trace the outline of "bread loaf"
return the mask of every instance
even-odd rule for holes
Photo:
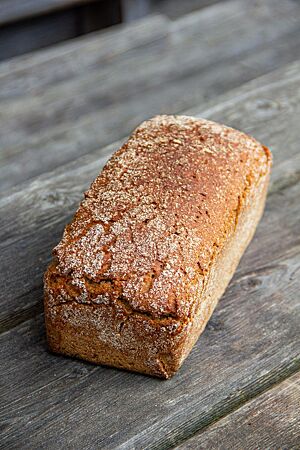
[[[203,330],[232,276],[244,251],[251,239],[263,211],[271,163],[271,156],[269,150],[244,133],[210,121],[184,116],[158,116],[141,124],[123,146],[113,155],[87,192],[71,223],[66,226],[62,240],[53,251],[54,258],[45,275],[45,319],[49,346],[52,351],[85,359],[97,364],[103,364],[166,378],[172,376],[179,368]]]

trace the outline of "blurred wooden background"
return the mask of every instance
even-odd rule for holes
[[[221,0],[94,0],[21,0],[0,0],[0,60],[2,60],[41,48],[91,32],[124,22],[128,22],[143,17],[148,14],[161,13],[173,18],[217,2]]]

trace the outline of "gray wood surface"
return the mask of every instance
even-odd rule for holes
[[[268,449],[299,449],[300,443],[300,373],[297,373],[260,396],[249,402],[239,409],[213,425],[203,432],[179,446],[178,449],[193,449],[204,450],[208,449],[221,450],[239,450],[246,447],[247,450]]]
[[[93,1],[93,0],[80,5],[78,1],[72,2],[61,1],[63,8],[58,10],[57,6],[58,2],[49,0],[48,3],[52,3],[54,11],[49,14],[44,14],[41,10],[39,15],[29,19],[19,21],[6,24],[2,27],[0,23],[0,61],[55,44],[74,37],[110,26],[121,22],[121,11],[120,0]],[[39,6],[45,6],[45,1],[35,0],[36,10],[28,10],[34,14],[38,14]],[[13,0],[8,2],[10,7],[16,11],[16,1]],[[27,3],[26,2],[18,2],[20,6],[18,11],[22,14],[22,6]],[[0,21],[1,23],[1,11],[3,19],[3,10],[0,9]]]
[[[24,185],[2,199],[0,205],[1,229],[1,280],[2,292],[0,318],[3,332],[0,336],[1,365],[0,370],[0,417],[2,429],[2,448],[15,448],[22,441],[22,448],[129,448],[169,448],[185,440],[273,385],[300,370],[300,344],[299,327],[300,313],[299,290],[300,251],[299,230],[300,161],[298,131],[300,112],[300,62],[255,81],[226,95],[203,110],[199,108],[194,112],[248,131],[272,148],[275,159],[270,192],[264,217],[251,244],[244,257],[234,278],[206,330],[178,375],[166,382],[115,370],[92,366],[86,363],[48,354],[45,347],[42,307],[41,277],[52,247],[82,194],[115,146],[94,153]]]
[[[51,52],[54,61],[46,62],[45,57],[39,54],[31,68],[29,59],[25,60],[25,68],[21,70],[21,62],[16,61],[15,65],[2,65],[2,77],[0,67],[0,83],[2,95],[2,109],[0,127],[1,154],[0,179],[4,189],[65,163],[78,156],[92,151],[126,135],[141,121],[158,112],[176,113],[189,108],[271,70],[300,56],[300,18],[300,7],[293,3],[273,1],[259,2],[258,6],[252,2],[232,1],[226,7],[222,4],[203,10],[199,13],[185,17],[171,24],[159,18],[149,25],[149,41],[157,28],[161,30],[158,44],[148,46],[146,51],[120,51],[120,56],[101,67],[94,59],[100,40],[95,39],[89,51],[80,51],[74,46],[68,50],[66,46],[57,54]],[[86,53],[82,65],[78,63],[79,55]],[[107,38],[106,55],[111,52]],[[111,42],[119,42],[116,33]],[[85,49],[89,49],[88,41],[84,41]]]
[[[172,0],[145,0],[149,2],[149,11],[164,14],[170,18],[175,19],[188,13],[195,12],[201,8],[207,7],[212,5],[221,1],[225,2],[226,0]],[[133,3],[139,0],[129,0],[129,2],[132,1]]]
[[[129,25],[118,25],[106,31],[97,32],[51,48],[16,58],[0,64],[1,99],[12,96],[40,94],[46,86],[97,70],[114,59],[132,48],[138,48],[144,44],[148,44],[168,35],[168,40],[185,43],[185,48],[190,44],[190,51],[194,51],[200,45],[198,55],[194,53],[194,59],[200,56],[209,58],[209,63],[216,62],[216,57],[238,55],[243,49],[250,50],[258,44],[269,42],[289,32],[296,32],[299,28],[299,7],[293,1],[265,0],[254,1],[238,0],[231,0],[180,18],[173,22],[160,15],[155,15],[133,23]],[[239,42],[230,39],[232,35],[239,38]],[[206,48],[209,44],[211,52],[217,52],[210,55]],[[186,57],[185,53],[181,52],[182,62]],[[216,43],[220,45],[218,49],[214,49]]]
[[[62,41],[73,38],[79,34],[79,11],[61,11],[60,13],[28,21],[13,23],[8,26],[0,27],[0,61],[34,51],[37,49],[56,44]]]
[[[117,25],[108,30],[96,32],[90,34],[53,47],[11,59],[0,64],[0,100],[23,96],[40,95],[48,86],[88,74],[92,71],[96,71],[120,58],[127,58],[133,49],[139,49],[144,52],[146,47],[152,47],[157,42],[163,42],[169,33],[169,20],[159,15],[154,15],[128,25]]]

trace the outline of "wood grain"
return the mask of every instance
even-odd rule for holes
[[[40,17],[20,23],[16,22],[0,28],[0,61],[15,57],[26,53],[35,51],[37,49],[56,44],[62,41],[73,38],[79,34],[79,11],[77,9],[64,11],[48,16]]]
[[[26,129],[32,134],[41,132],[43,128],[58,125],[63,121],[69,123],[83,115],[89,114],[108,103],[105,99],[111,95],[119,102],[122,97],[121,92],[125,85],[127,91],[135,87],[134,91],[126,92],[128,98],[132,92],[142,91],[147,88],[160,86],[164,81],[181,77],[187,74],[224,60],[229,57],[238,56],[243,52],[250,51],[259,44],[273,43],[274,39],[299,28],[300,9],[286,1],[287,8],[273,8],[276,1],[267,2],[269,8],[260,9],[245,7],[244,1],[232,2],[236,9],[227,11],[227,20],[218,23],[214,20],[207,23],[206,15],[198,17],[197,27],[192,27],[190,19],[186,18],[186,26],[188,30],[188,39],[184,39],[184,28],[181,23],[180,29],[174,24],[174,39],[176,45],[164,48],[166,52],[145,54],[139,53],[134,72],[132,74],[133,60],[126,58],[118,65],[116,71],[110,66],[100,72],[89,69],[85,74],[84,78],[72,79],[40,91],[35,96],[33,91],[14,101],[2,102],[1,127],[2,144],[11,144],[26,136]],[[11,136],[9,131],[18,123],[18,132]],[[26,110],[26,115],[35,126],[30,127],[30,123],[25,121],[24,110]],[[195,33],[192,40],[190,34],[191,28]],[[217,34],[214,25],[219,26]],[[261,36],[263,30],[263,40]],[[119,91],[115,90],[119,86]]]
[[[61,126],[57,129],[45,131],[42,136],[28,138],[26,142],[16,147],[9,147],[3,150],[1,154],[0,176],[2,188],[8,188],[48,170],[52,170],[59,165],[63,164],[82,154],[94,151],[114,140],[127,134],[144,119],[159,112],[176,113],[180,112],[194,104],[195,100],[200,104],[204,102],[207,97],[212,98],[216,95],[224,92],[224,89],[232,88],[241,83],[261,74],[261,70],[275,68],[278,62],[289,62],[290,58],[289,50],[294,48],[298,51],[300,44],[292,36],[285,40],[285,44],[277,48],[264,49],[249,57],[225,64],[216,64],[213,70],[209,70],[203,74],[200,82],[198,74],[186,77],[181,80],[173,80],[166,84],[163,90],[153,89],[122,101],[118,104],[106,107],[98,112],[79,120],[73,125]],[[130,109],[132,115],[127,115]],[[184,93],[181,97],[179,93]]]
[[[196,436],[181,445],[176,449],[190,449],[239,450],[247,445],[247,450],[267,449],[295,449],[299,448],[300,436],[300,374],[299,372],[248,403]]]
[[[101,64],[110,62],[112,58],[133,48],[137,48],[142,44],[160,40],[168,35],[169,46],[168,51],[173,47],[173,43],[180,46],[176,55],[180,54],[180,60],[183,66],[188,55],[191,61],[200,58],[200,67],[240,53],[244,50],[250,50],[259,46],[275,40],[286,33],[299,31],[299,6],[291,1],[281,2],[277,0],[261,0],[257,2],[242,0],[231,0],[225,4],[221,3],[213,7],[183,17],[173,22],[160,15],[145,18],[129,25],[116,26],[105,32],[99,32],[47,50],[15,59],[0,66],[1,81],[2,87],[0,96],[33,94],[38,89],[63,78],[68,80],[79,74],[85,74],[89,71],[101,68]],[[13,79],[4,81],[11,86],[15,86],[14,92],[6,86],[2,77],[9,74]],[[32,83],[32,70],[33,66],[38,75]],[[20,85],[20,90],[16,89],[18,84],[22,79],[24,84]],[[155,62],[164,64],[158,56]],[[184,52],[188,47],[190,56]],[[239,42],[233,37],[239,37]]]
[[[225,10],[223,5],[218,5],[218,15],[209,15],[205,10],[195,16],[187,17],[172,24],[169,38],[143,52],[137,50],[129,55],[116,59],[107,66],[94,70],[85,79],[74,73],[69,80],[48,87],[42,96],[38,85],[32,96],[7,101],[7,107],[2,115],[2,144],[0,177],[3,188],[7,188],[67,162],[73,158],[92,151],[126,135],[145,118],[160,112],[177,113],[202,102],[272,69],[300,55],[300,33],[293,32],[300,22],[300,8],[281,2],[285,9],[279,14],[277,2],[258,9],[249,3],[247,8],[243,9],[244,2],[233,1],[231,10]],[[6,84],[6,77],[3,92],[9,92],[13,85]],[[280,27],[273,26],[280,17]],[[91,68],[92,57],[86,66]],[[219,35],[215,33],[215,28],[220,29]],[[40,72],[37,66],[35,79]],[[183,63],[178,67],[179,58]],[[16,77],[21,76],[16,69]]]
[[[5,99],[21,96],[40,95],[46,87],[67,80],[82,76],[94,70],[98,70],[119,58],[126,57],[135,49],[144,51],[148,47],[153,47],[158,42],[163,42],[168,35],[169,21],[161,15],[154,15],[129,25],[117,25],[108,30],[96,32],[49,48],[6,61],[0,64],[0,83],[1,87],[0,98]]]
[[[65,8],[56,10],[54,3],[49,0],[48,4],[52,3],[55,11],[50,14],[37,15],[32,18],[6,24],[0,28],[0,61],[10,58],[58,43],[92,31],[98,30],[121,22],[120,0],[98,1],[91,1],[80,5],[76,4],[64,4]],[[38,0],[36,3],[37,7],[41,4]],[[10,2],[12,7],[15,2],[14,0]],[[1,9],[0,11],[0,21],[1,19]]]
[[[169,381],[165,382],[137,375],[90,365],[86,363],[48,354],[45,349],[43,318],[41,314],[22,323],[22,313],[27,320],[31,308],[41,309],[41,276],[49,256],[49,251],[77,203],[82,191],[93,178],[112,148],[85,157],[50,174],[42,176],[1,200],[1,283],[2,287],[1,321],[4,333],[0,335],[1,366],[0,371],[0,414],[3,449],[16,448],[22,441],[22,448],[163,448],[171,448],[240,406],[247,401],[300,369],[300,347],[299,324],[300,316],[299,293],[300,250],[299,229],[300,162],[298,140],[300,81],[300,62],[255,81],[226,95],[203,111],[198,109],[197,113],[233,125],[250,132],[272,148],[275,158],[271,188],[264,217],[251,244],[244,257],[234,278],[206,330],[178,375]],[[19,325],[9,330],[17,314]]]

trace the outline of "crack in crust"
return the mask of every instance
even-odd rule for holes
[[[96,306],[100,304],[121,304],[128,315],[136,314],[156,320],[163,320],[171,318],[178,320],[178,315],[171,313],[162,314],[158,317],[152,315],[151,312],[144,311],[137,308],[133,308],[129,301],[122,295],[122,288],[119,283],[115,280],[107,278],[95,282],[83,276],[82,282],[85,286],[84,291],[85,289],[86,296],[82,297],[82,289],[73,284],[72,273],[68,277],[60,275],[57,271],[57,266],[54,262],[49,268],[46,276],[45,281],[51,288],[52,293],[55,292],[52,296],[55,300],[49,307],[59,306],[68,303],[75,303]],[[154,276],[154,272],[148,274],[150,279]]]

